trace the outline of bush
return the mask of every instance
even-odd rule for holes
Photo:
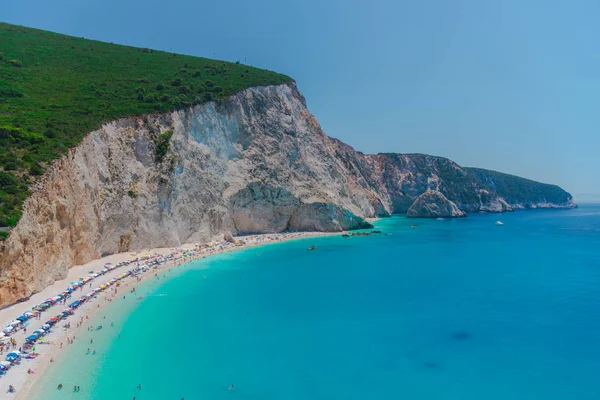
[[[204,86],[207,88],[211,88],[215,85],[214,84],[211,80],[207,80],[204,82]]]
[[[173,130],[170,130],[158,135],[154,142],[155,142],[155,159],[158,163],[162,162],[169,150],[170,144],[170,140],[173,134]]]
[[[201,72],[200,70],[196,70],[194,74],[193,73],[193,77],[199,77],[201,76]]]
[[[169,102],[170,98],[170,96],[166,94],[164,94],[160,97],[160,101],[164,103],[165,103]]]
[[[179,78],[177,78],[173,80],[172,79],[171,84],[173,86],[181,86],[181,79]]]
[[[29,171],[30,175],[36,176],[40,176],[44,174],[44,169],[37,163],[35,163],[30,166]]]
[[[136,191],[132,190],[128,190],[127,194],[128,194],[129,197],[133,198],[137,198],[139,195]]]
[[[0,101],[4,98],[18,98],[23,97],[23,94],[13,89],[7,88],[0,88]]]
[[[145,96],[143,101],[146,103],[152,103],[156,101],[157,99],[157,98],[156,94],[152,93]]]
[[[160,83],[156,85],[156,90],[161,91],[162,89],[163,91],[165,87],[164,87],[163,83]]]
[[[12,171],[17,170],[18,166],[16,162],[14,161],[9,161],[4,164],[4,170],[7,171]]]
[[[223,92],[223,88],[219,86],[215,86],[212,91],[215,93],[219,93]]]
[[[6,61],[8,64],[13,66],[19,68],[23,66],[23,63],[19,60],[15,59],[11,59]]]
[[[212,99],[212,94],[209,92],[205,92],[207,93],[204,93],[203,97],[205,101],[211,101]]]

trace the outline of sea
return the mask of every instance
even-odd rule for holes
[[[359,237],[319,237],[266,245],[214,256],[167,271],[138,285],[137,292],[104,307],[88,325],[103,329],[82,332],[38,381],[30,397],[35,400],[84,399],[162,400],[239,399],[249,400],[386,399],[429,400],[529,400],[600,399],[600,205],[583,205],[573,210],[537,210],[498,214],[473,214],[464,219],[414,220],[401,215],[379,220],[375,225],[382,233]]]

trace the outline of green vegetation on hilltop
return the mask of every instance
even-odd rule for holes
[[[556,185],[542,183],[524,178],[495,171],[478,168],[463,168],[472,173],[485,185],[491,188],[510,204],[520,204],[525,205],[533,203],[542,203],[546,202],[561,205],[567,205],[572,199],[572,195]]]
[[[218,101],[249,87],[280,84],[291,81],[288,76],[240,64],[106,43],[63,35],[4,23],[0,23],[0,226],[14,226],[20,217],[22,204],[28,195],[27,185],[33,182],[51,162],[79,143],[86,134],[100,127],[102,123],[128,116],[170,111],[214,100]],[[168,137],[164,136],[159,144],[159,158],[168,149]]]

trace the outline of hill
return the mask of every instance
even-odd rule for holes
[[[572,203],[572,196],[557,185],[547,184],[516,176],[486,169],[469,167],[464,169],[472,173],[485,185],[492,189],[515,208],[527,208],[544,207],[544,204],[553,205],[557,204],[564,205],[568,205]]]
[[[0,227],[15,226],[21,215],[21,207],[28,194],[28,186],[41,176],[48,165],[80,142],[83,137],[106,122],[123,117],[170,111],[214,100],[219,101],[249,87],[281,84],[292,80],[285,75],[240,64],[84,39],[0,22],[0,152]],[[5,237],[8,233],[0,231],[0,236]]]

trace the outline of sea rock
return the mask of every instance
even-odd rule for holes
[[[458,208],[456,204],[446,198],[440,191],[428,190],[417,198],[407,211],[407,218],[436,218],[440,217],[445,218],[466,217],[466,213]]]
[[[235,243],[235,240],[231,234],[232,233],[228,233],[224,234],[223,240],[230,243]]]

